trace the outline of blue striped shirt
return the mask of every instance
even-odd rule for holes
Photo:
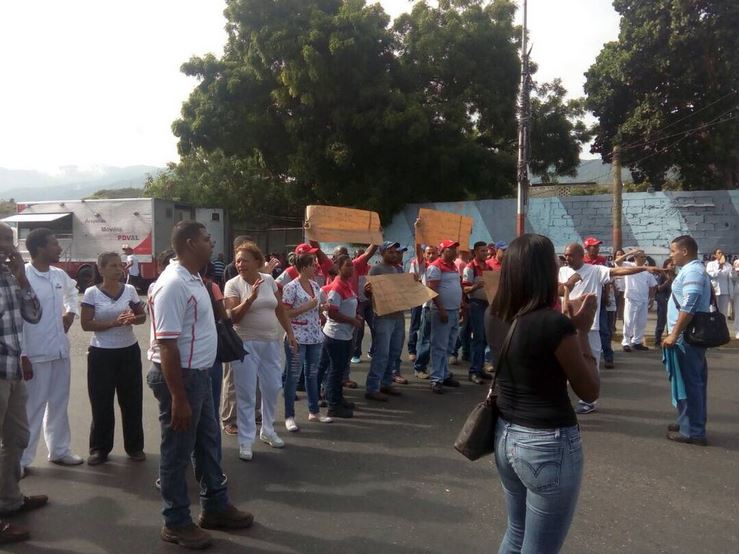
[[[677,323],[680,311],[693,314],[697,312],[709,312],[710,300],[710,280],[702,263],[696,259],[681,267],[672,285],[672,294],[669,301],[667,319],[668,329],[672,329]],[[680,303],[680,309],[676,306],[675,299]]]

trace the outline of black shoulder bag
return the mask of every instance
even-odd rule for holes
[[[690,322],[684,330],[683,335],[685,342],[694,347],[707,348],[719,347],[729,342],[731,339],[725,317],[718,309],[713,287],[709,282],[709,287],[711,296],[710,305],[714,308],[714,312],[695,312]],[[678,310],[682,309],[673,291],[672,298]]]
[[[223,363],[233,362],[237,360],[243,361],[244,357],[248,354],[243,347],[243,341],[234,330],[232,321],[228,318],[225,320],[219,320],[216,308],[216,301],[210,285],[204,283],[211,300],[215,321],[217,336],[217,353],[216,360]]]
[[[498,375],[502,369],[506,360],[509,346],[519,318],[514,318],[503,344],[497,366],[494,378],[486,398],[473,409],[455,440],[454,449],[470,460],[475,461],[483,456],[494,452],[495,429],[499,414],[497,406],[497,393],[495,389]]]

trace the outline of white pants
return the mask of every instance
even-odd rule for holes
[[[733,301],[733,308],[734,326],[736,338],[739,338],[739,293],[735,293]]]
[[[648,304],[644,302],[634,301],[627,298],[625,301],[624,314],[623,336],[622,343],[623,346],[630,346],[640,344],[644,344],[647,322],[648,310]]]
[[[728,318],[729,312],[729,306],[731,301],[731,297],[727,294],[716,295],[717,304],[719,312]]]
[[[261,397],[262,429],[264,433],[269,434],[273,432],[278,396],[282,386],[283,365],[281,361],[282,342],[278,340],[272,341],[244,341],[244,348],[249,354],[245,357],[243,362],[237,361],[231,362],[236,395],[237,420],[239,445],[251,445],[256,437],[255,411],[257,379],[258,378]]]
[[[57,460],[71,453],[70,447],[71,437],[68,415],[67,411],[70,391],[71,363],[69,357],[48,362],[33,362],[33,379],[26,382],[28,397],[26,408],[30,433],[30,439],[21,459],[21,465],[25,467],[30,465],[34,460],[41,432],[43,426],[44,436],[49,455],[48,460]]]
[[[591,330],[588,334],[588,340],[592,353],[595,358],[596,362],[596,368],[599,373],[601,353],[602,353],[602,347],[600,335],[600,332]]]
[[[591,330],[588,334],[588,340],[593,357],[594,356],[596,363],[596,368],[599,373],[600,367],[600,360],[602,352],[602,345],[599,331],[595,331]],[[590,404],[579,399],[578,403],[582,405],[588,405]],[[597,399],[591,403],[594,407],[597,403]]]

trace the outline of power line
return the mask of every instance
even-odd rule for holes
[[[633,143],[629,145],[623,146],[621,151],[635,148],[639,146],[643,146],[651,143],[655,143],[661,141],[666,140],[673,137],[678,136],[684,133],[692,131],[692,130],[684,130],[668,135],[650,140],[637,143]],[[739,105],[730,108],[724,112],[715,117],[714,120],[723,116],[737,109],[739,109]],[[700,128],[701,126],[695,127]]]
[[[663,152],[675,145],[694,133],[720,124],[729,121],[739,118],[739,115],[737,115],[718,120],[721,117],[735,110],[738,107],[733,107],[710,121],[688,130],[685,130],[663,138],[662,140],[673,137],[683,135],[679,139],[664,147],[660,147],[658,150],[647,155],[638,160],[626,164],[629,166],[636,166],[638,163]],[[607,171],[597,176],[593,179],[596,183],[602,178],[611,174],[611,171]]]
[[[694,116],[699,113],[704,111],[714,105],[733,95],[739,93],[739,91],[734,90],[717,99],[705,106],[657,130],[657,133],[663,132],[667,129]],[[646,140],[641,143],[633,143],[621,146],[622,150],[625,150],[636,146],[640,144],[643,144],[662,139],[658,138]]]

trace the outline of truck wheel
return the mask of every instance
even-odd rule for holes
[[[84,293],[85,290],[94,283],[95,279],[95,270],[90,266],[84,266],[79,269],[77,276],[77,287],[80,293]]]

